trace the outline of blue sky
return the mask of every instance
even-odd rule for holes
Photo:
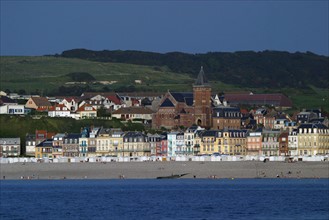
[[[162,53],[176,51],[191,53],[204,53],[212,51],[229,52],[251,50],[255,51],[274,50],[294,52],[298,51],[302,52],[309,51],[317,54],[329,56],[328,42],[329,36],[328,25],[328,0],[298,1],[141,1],[75,1],[47,0],[43,1],[17,0],[1,0],[1,10],[0,55],[40,55],[60,53],[65,50],[83,48],[95,50],[137,50],[158,52]]]

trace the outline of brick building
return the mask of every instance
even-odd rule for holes
[[[161,100],[159,108],[157,112],[153,115],[152,120],[152,124],[153,128],[159,128],[163,127],[168,128],[178,127],[180,126],[189,127],[195,124],[204,127],[210,128],[212,123],[211,118],[212,111],[211,98],[211,87],[205,75],[202,66],[200,71],[193,87],[193,92],[172,92],[168,91]]]

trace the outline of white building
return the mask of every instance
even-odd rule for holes
[[[298,134],[297,129],[293,129],[293,130],[289,132],[288,139],[288,155],[293,156],[297,156],[298,154]]]
[[[71,114],[69,109],[63,104],[57,104],[57,105],[50,107],[48,111],[48,116],[51,117],[71,117]]]
[[[23,115],[25,112],[25,107],[24,105],[12,104],[7,104],[9,105],[4,105],[0,106],[0,114],[6,114]]]
[[[0,138],[0,157],[15,156],[19,156],[21,153],[20,138]]]

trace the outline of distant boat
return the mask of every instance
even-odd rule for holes
[[[186,175],[190,173],[185,173],[183,174],[174,174],[176,175],[173,174],[169,176],[162,176],[155,178],[158,179],[176,179]]]

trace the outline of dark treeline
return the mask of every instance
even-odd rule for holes
[[[64,51],[60,56],[68,58],[77,58],[103,62],[114,62],[153,66],[158,70],[164,69],[159,67],[168,67],[172,72],[181,73],[188,73],[195,78],[201,66],[203,66],[209,79],[216,80],[231,84],[239,85],[243,87],[253,87],[257,88],[264,87],[270,88],[285,87],[303,88],[309,85],[325,88],[329,87],[328,77],[329,71],[329,58],[325,56],[320,56],[310,52],[304,53],[293,53],[274,51],[255,52],[251,51],[229,53],[223,52],[211,52],[204,54],[190,54],[178,52],[165,53],[165,54],[149,52],[135,51],[123,51],[119,50],[111,51],[106,50],[100,51],[94,51],[83,49],[75,49]]]

